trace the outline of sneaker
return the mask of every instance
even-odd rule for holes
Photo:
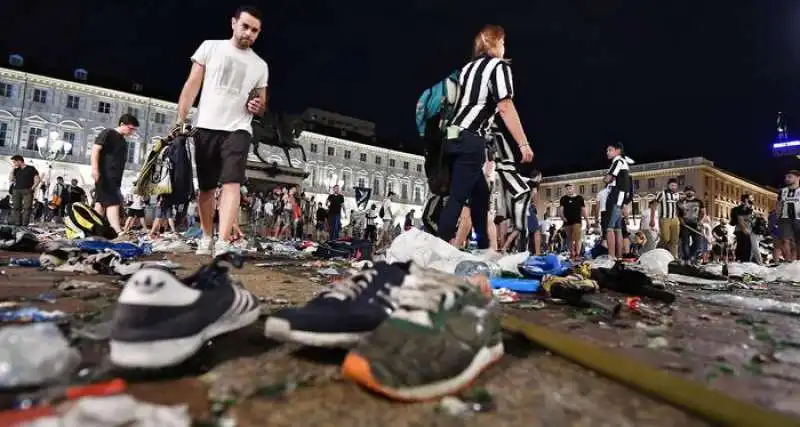
[[[204,236],[198,241],[198,247],[196,251],[196,255],[211,255],[214,251],[214,241],[212,237]]]
[[[424,271],[413,267],[403,286],[392,289],[392,299],[397,308],[390,317],[346,356],[342,368],[344,376],[380,394],[400,401],[423,401],[454,394],[468,387],[490,365],[501,358],[504,352],[498,304],[482,290],[465,279],[432,271]]]
[[[214,255],[215,257],[230,253],[239,254],[240,250],[236,246],[230,242],[225,240],[219,240],[215,243],[214,250]]]
[[[376,328],[387,318],[394,308],[389,299],[390,289],[401,285],[408,274],[408,263],[389,264],[384,262],[379,262],[334,285],[332,289],[319,295],[301,308],[291,308],[282,310],[267,318],[265,326],[265,335],[269,338],[319,347],[351,347]]]
[[[167,270],[155,267],[144,268],[133,274],[124,287],[117,304],[112,323],[110,346],[110,359],[115,365],[125,368],[159,368],[178,365],[196,353],[206,341],[219,335],[246,327],[258,319],[260,312],[258,299],[238,283],[232,282],[221,262],[226,261],[239,268],[244,264],[241,257],[228,256],[216,258],[209,264],[200,268],[196,273],[182,280]]]

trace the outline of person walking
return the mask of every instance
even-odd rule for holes
[[[490,245],[488,229],[489,188],[483,173],[483,166],[486,161],[486,141],[496,113],[500,116],[514,140],[520,147],[524,164],[531,162],[534,154],[520,122],[519,116],[513,101],[514,93],[513,79],[509,61],[505,60],[505,31],[501,26],[487,25],[474,38],[473,59],[459,71],[459,93],[454,117],[447,129],[447,140],[442,148],[451,161],[450,196],[443,209],[439,221],[439,237],[451,243],[455,236],[461,211],[469,199],[470,211],[479,249],[487,249]]]
[[[16,225],[25,226],[29,225],[34,195],[34,190],[38,188],[41,182],[41,178],[38,171],[35,167],[26,164],[23,156],[19,155],[15,155],[11,157],[12,169],[8,180],[13,183],[11,204],[12,209],[11,224]]]

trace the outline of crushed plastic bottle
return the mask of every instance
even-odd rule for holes
[[[37,323],[33,324],[6,326],[0,330],[0,388],[11,388],[40,385],[60,378],[71,373],[78,367],[81,358],[77,350],[70,347],[68,342],[57,326],[51,323]]]
[[[8,266],[23,267],[41,267],[40,259],[28,258],[10,258],[8,262]]]
[[[455,268],[454,274],[463,277],[469,277],[480,274],[484,275],[490,278],[495,277],[499,277],[503,274],[501,268],[497,263],[490,261],[478,261],[466,260],[458,263]]]

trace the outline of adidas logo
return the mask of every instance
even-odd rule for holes
[[[141,281],[137,280],[133,282],[133,285],[136,290],[140,292],[150,294],[158,291],[164,287],[165,283],[164,281],[154,281],[151,276],[147,276]]]

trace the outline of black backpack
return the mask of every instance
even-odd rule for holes
[[[169,204],[173,206],[181,205],[189,202],[194,193],[192,165],[192,161],[186,137],[177,137],[171,142],[170,146],[166,148],[168,150],[167,155],[171,163],[172,167],[169,172],[171,181],[172,191],[168,198]]]

